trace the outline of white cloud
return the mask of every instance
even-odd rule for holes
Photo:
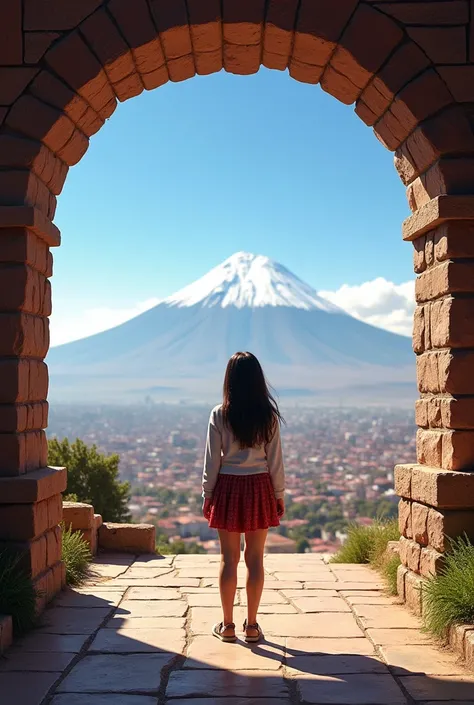
[[[412,336],[413,314],[415,306],[414,280],[397,285],[381,277],[360,285],[350,286],[345,284],[335,291],[320,291],[319,294],[346,311],[353,316],[369,324],[403,335]]]
[[[79,311],[71,316],[52,315],[50,327],[51,335],[51,347],[92,335],[114,327],[134,317],[155,306],[159,303],[159,299],[151,298],[128,308],[116,309],[108,307],[100,307]]]

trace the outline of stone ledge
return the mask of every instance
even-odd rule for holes
[[[395,490],[398,495],[406,499],[410,499],[436,508],[455,509],[474,509],[474,473],[452,471],[416,464],[400,465],[395,467]]]
[[[449,630],[448,640],[450,647],[460,655],[464,660],[468,668],[474,671],[474,625],[455,625]]]
[[[98,533],[99,539],[99,548],[109,551],[117,551],[138,554],[148,554],[155,553],[155,526],[147,524],[122,524],[110,523],[104,522],[100,528]]]
[[[405,220],[402,227],[403,237],[404,241],[410,241],[415,239],[434,229],[443,223],[448,220],[467,220],[474,219],[474,197],[470,195],[442,195],[434,198],[420,208],[411,216]]]
[[[67,486],[67,472],[65,468],[46,467],[14,478],[10,477],[0,478],[0,504],[28,504],[38,502],[46,499],[65,491]]]
[[[63,502],[63,520],[66,527],[71,526],[73,531],[82,530],[92,530],[94,523],[94,509],[92,505],[79,502]]]
[[[0,228],[26,227],[33,232],[50,246],[54,247],[60,245],[61,241],[60,231],[45,214],[34,206],[0,206]]]
[[[11,646],[13,638],[13,634],[12,617],[5,615],[0,615],[0,655],[3,653]]]

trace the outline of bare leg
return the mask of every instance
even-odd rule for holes
[[[264,584],[264,573],[263,560],[265,543],[268,531],[266,529],[245,533],[245,560],[248,571],[246,588],[247,594],[247,620],[248,624],[253,624],[257,623],[257,614],[260,602]],[[247,629],[247,635],[251,637],[257,635],[257,630],[253,629]]]
[[[223,611],[223,625],[233,623],[233,609],[237,584],[237,569],[240,558],[240,534],[236,532],[228,532],[224,530],[219,530],[219,535],[221,547],[221,559],[219,583],[221,600]],[[229,629],[222,632],[226,636],[233,636],[234,630]]]

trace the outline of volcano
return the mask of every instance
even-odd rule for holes
[[[365,324],[323,298],[313,289],[282,265],[264,256],[239,252],[200,278],[144,313],[116,327],[90,337],[51,349],[47,360],[51,377],[51,398],[55,400],[129,402],[149,398],[158,400],[211,401],[218,399],[227,360],[236,350],[250,350],[261,360],[270,381],[280,395],[297,399],[320,399],[371,398],[388,403],[399,396],[415,397],[414,359],[409,338]]]

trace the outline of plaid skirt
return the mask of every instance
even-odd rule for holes
[[[242,533],[279,526],[276,501],[270,476],[267,472],[251,475],[240,475],[220,474],[215,487],[211,503],[209,526],[213,528],[234,532]]]

